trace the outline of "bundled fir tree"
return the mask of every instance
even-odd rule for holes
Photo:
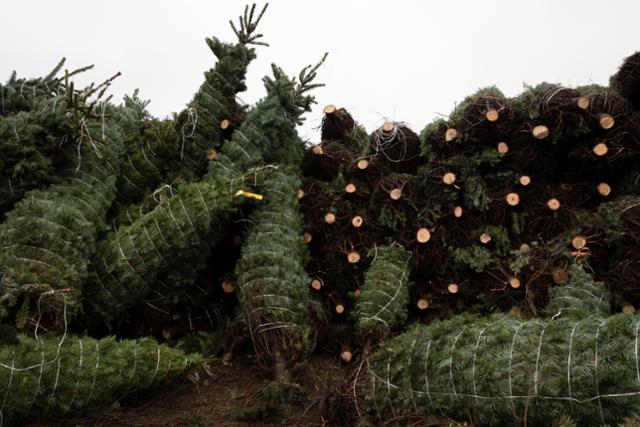
[[[73,89],[73,83],[69,81],[71,77],[91,67],[87,67],[65,73],[65,78],[57,76],[64,63],[64,58],[50,74],[45,77],[27,80],[17,78],[15,72],[6,85],[0,85],[0,220],[30,189],[43,188],[58,180],[57,173],[76,159],[76,149],[79,121],[74,99],[77,96],[85,97],[102,89],[90,87],[80,92]]]
[[[553,289],[549,311],[553,318],[524,321],[512,315],[496,315],[485,318],[463,315],[426,326],[418,326],[390,341],[371,358],[367,396],[371,411],[382,420],[412,415],[442,414],[458,420],[471,419],[475,425],[492,425],[549,424],[564,414],[581,423],[614,423],[637,412],[640,405],[640,388],[636,377],[638,354],[637,347],[638,321],[632,315],[622,314],[608,317],[608,294],[601,283],[594,282],[592,277],[575,266],[570,269],[568,286],[561,285]]]
[[[230,22],[239,42],[233,44],[225,43],[214,37],[205,39],[207,44],[217,59],[216,65],[205,73],[205,79],[185,110],[170,119],[161,120],[151,119],[145,109],[147,103],[134,96],[125,100],[129,118],[133,118],[135,127],[128,135],[126,156],[122,173],[118,178],[118,202],[129,215],[138,216],[139,204],[146,196],[146,201],[150,202],[150,194],[164,183],[173,184],[198,180],[206,172],[207,162],[215,159],[223,143],[244,120],[245,108],[237,102],[237,94],[246,90],[245,79],[249,63],[257,57],[253,45],[267,45],[259,40],[263,35],[254,33],[268,5],[256,15],[255,4],[250,8],[246,6],[244,15],[239,18],[240,29]]]
[[[291,368],[313,350],[315,342],[315,333],[309,318],[309,301],[308,284],[310,280],[303,269],[306,259],[306,248],[302,236],[302,219],[297,207],[300,179],[284,167],[270,177],[262,190],[266,202],[255,210],[251,218],[253,225],[242,248],[242,253],[236,269],[241,307],[246,316],[257,357],[263,365],[273,366],[275,378],[279,381],[289,381]]]
[[[0,407],[0,424],[12,425],[29,420],[52,420],[59,421],[60,417],[89,414],[133,393],[155,387],[176,379],[202,362],[199,355],[186,355],[179,350],[158,344],[152,339],[117,341],[113,338],[96,339],[85,337],[47,335],[42,339],[19,335],[14,343],[0,345],[0,393],[2,400]]]
[[[153,210],[140,216],[130,225],[121,226],[117,231],[108,234],[100,243],[93,261],[85,303],[94,315],[94,321],[101,320],[105,325],[114,326],[125,312],[132,308],[151,292],[167,296],[170,292],[186,293],[198,274],[204,267],[210,248],[224,237],[231,216],[245,199],[237,195],[238,191],[251,190],[253,186],[260,185],[269,169],[256,169],[234,179],[224,178],[181,185],[174,195],[164,198]],[[169,282],[159,280],[170,271],[180,275],[180,279]]]
[[[403,325],[407,318],[409,298],[410,254],[400,245],[394,244],[374,248],[373,262],[365,274],[363,286],[354,308],[353,315],[356,332],[367,341],[364,352],[368,353],[371,344],[383,339]]]
[[[95,90],[75,91],[70,87],[65,115],[73,118],[73,124],[63,138],[73,142],[73,147],[64,147],[76,155],[67,154],[69,159],[56,175],[59,182],[48,187],[27,192],[25,196],[7,216],[6,221],[0,225],[0,239],[3,243],[0,252],[0,315],[6,323],[13,324],[20,329],[35,328],[54,329],[60,326],[62,313],[65,308],[71,318],[78,313],[83,295],[83,287],[88,276],[88,265],[95,252],[96,241],[105,228],[106,214],[115,196],[115,178],[119,172],[119,160],[122,147],[123,135],[117,123],[110,118],[112,108],[107,104],[87,99]]]

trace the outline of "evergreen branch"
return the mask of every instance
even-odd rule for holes
[[[245,6],[244,14],[238,18],[240,29],[239,31],[231,19],[229,22],[234,32],[240,43],[246,45],[251,44],[255,45],[268,46],[267,42],[256,41],[264,36],[261,34],[254,34],[254,33],[268,6],[267,2],[254,22],[254,15],[256,6],[255,2],[249,10],[249,5]]]

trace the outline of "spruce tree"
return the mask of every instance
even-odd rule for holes
[[[48,187],[27,192],[24,197],[7,216],[6,221],[0,225],[0,239],[3,243],[0,252],[0,315],[6,323],[13,324],[20,329],[44,327],[51,330],[60,327],[63,309],[67,311],[71,319],[77,314],[83,294],[83,286],[88,276],[88,265],[95,252],[96,241],[105,228],[106,214],[115,196],[115,178],[118,173],[123,136],[120,128],[110,117],[111,107],[105,103],[97,104],[87,99],[88,92],[70,92],[66,114],[74,118],[75,124],[64,137],[74,142],[74,148],[68,147],[76,156],[67,155],[71,159],[57,175],[59,182]]]
[[[160,345],[152,339],[117,341],[113,338],[96,339],[69,335],[59,336],[48,334],[43,338],[20,335],[14,345],[0,345],[0,395],[2,399],[0,406],[0,421],[5,425],[13,425],[30,420],[43,420],[60,421],[60,417],[90,414],[136,392],[159,386],[179,377],[193,367],[201,363],[201,357],[197,355],[186,355],[179,350]]]
[[[637,412],[640,406],[640,390],[637,383],[637,344],[638,322],[633,315],[621,314],[608,317],[608,294],[601,284],[575,266],[570,269],[569,286],[560,285],[553,291],[548,313],[552,318],[523,321],[512,315],[499,314],[484,318],[463,315],[426,326],[417,325],[408,332],[389,341],[371,358],[367,396],[371,411],[382,420],[409,414],[442,414],[461,421],[469,419],[477,425],[519,425],[524,422],[547,426],[562,415],[569,415],[580,423],[615,423]],[[575,306],[575,299],[580,300],[580,308]]]
[[[357,300],[353,314],[357,332],[361,337],[372,339],[376,342],[387,337],[390,333],[401,327],[407,319],[409,298],[410,253],[405,250],[401,245],[395,244],[394,245],[374,247],[373,262],[365,274],[361,294]]]
[[[308,288],[309,278],[304,270],[307,255],[302,236],[302,219],[298,209],[297,193],[301,182],[296,175],[284,168],[271,175],[262,190],[266,202],[255,210],[251,218],[253,225],[242,248],[241,257],[236,266],[240,303],[247,319],[256,354],[261,364],[273,366],[275,378],[279,381],[290,380],[290,369],[314,349],[315,337],[309,318],[310,307]]]
[[[199,180],[206,171],[207,162],[215,158],[223,143],[244,120],[245,107],[238,103],[237,95],[246,89],[245,81],[248,65],[256,58],[255,45],[267,45],[259,40],[263,35],[254,33],[265,11],[266,6],[256,15],[255,4],[250,8],[246,6],[244,15],[239,18],[240,30],[230,21],[238,40],[235,44],[225,43],[214,37],[206,39],[206,43],[217,59],[215,66],[205,72],[205,79],[185,109],[171,118],[162,120],[150,118],[145,108],[148,102],[140,100],[136,94],[125,99],[125,106],[129,111],[129,117],[134,120],[135,129],[128,133],[126,157],[122,173],[118,178],[118,204],[131,215],[135,215],[140,203],[162,184],[174,184]]]

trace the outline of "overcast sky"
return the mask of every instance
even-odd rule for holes
[[[318,142],[322,107],[330,103],[346,107],[369,131],[388,119],[408,122],[417,132],[440,114],[448,114],[456,104],[479,87],[496,84],[509,97],[522,91],[523,82],[534,84],[545,80],[573,86],[591,83],[606,84],[623,58],[640,49],[640,1],[627,0],[552,0],[536,1],[458,0],[426,1],[272,0],[260,28],[271,47],[258,47],[258,59],[249,66],[248,91],[239,95],[245,103],[254,103],[265,94],[260,78],[270,72],[270,63],[275,62],[292,75],[305,65],[317,61],[326,50],[330,55],[318,78],[328,86],[316,90],[318,104],[300,130],[302,138]],[[82,78],[82,82],[99,81],[120,70],[123,74],[111,88],[116,100],[138,88],[150,102],[149,111],[161,118],[184,107],[200,84],[205,70],[213,65],[214,58],[203,39],[213,35],[230,42],[236,39],[227,22],[242,13],[244,3],[236,1],[201,0],[179,1],[155,0],[115,0],[105,1],[75,0],[2,0],[0,81],[6,81],[12,69],[27,77],[44,75],[65,55],[69,69],[93,63],[97,67]]]

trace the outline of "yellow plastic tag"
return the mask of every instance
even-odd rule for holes
[[[244,191],[245,190],[239,190],[236,194],[236,196],[243,196],[247,198],[252,198],[257,200],[261,200],[263,199],[263,195],[253,193]]]

